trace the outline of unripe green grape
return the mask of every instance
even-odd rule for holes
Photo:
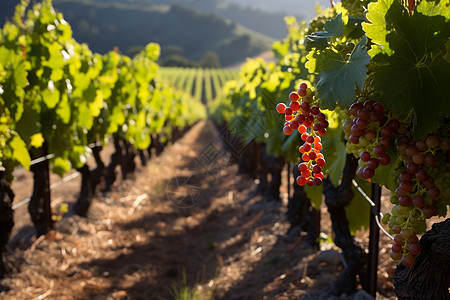
[[[426,224],[425,220],[415,220],[411,222],[411,226],[414,231],[418,234],[425,232],[427,227],[426,228]]]
[[[398,204],[399,202],[399,198],[396,196],[394,195],[390,197],[390,202],[393,204]]]
[[[389,223],[391,216],[389,213],[385,213],[387,214],[383,214],[382,221],[383,224],[386,225]]]
[[[400,205],[394,205],[396,206],[392,207],[392,214],[395,216],[401,216],[405,215],[408,211],[408,208]]]
[[[394,217],[390,217],[388,224],[389,229],[390,228],[392,228],[396,225],[395,221],[396,223],[396,218]]]
[[[396,217],[396,224],[400,224],[398,225],[405,223],[406,219],[403,217]]]
[[[363,147],[365,147],[369,145],[370,143],[370,142],[365,136],[361,136],[359,140],[359,145]],[[364,148],[363,150],[365,150]]]
[[[390,253],[390,257],[394,260],[397,261],[401,259],[402,257],[402,253],[395,253],[391,251]]]

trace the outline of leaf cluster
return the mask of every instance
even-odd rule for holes
[[[381,0],[376,3],[370,3],[367,17],[369,22],[363,24],[363,28],[368,36],[375,44],[369,52],[375,65],[375,70],[371,83],[374,88],[381,93],[380,101],[387,107],[393,110],[395,115],[405,117],[411,112],[413,113],[412,126],[412,132],[415,138],[424,138],[428,134],[436,131],[445,118],[450,117],[450,104],[448,100],[450,89],[448,82],[450,75],[450,63],[446,56],[448,52],[447,46],[450,35],[450,6],[448,1],[421,1],[410,15],[406,8],[394,0]]]
[[[182,127],[206,116],[204,108],[189,98],[190,105],[182,93],[176,92],[162,82],[159,67],[156,63],[160,53],[159,45],[151,43],[132,59],[113,51],[105,55],[94,54],[86,45],[77,43],[72,37],[72,30],[61,14],[55,11],[50,0],[46,0],[29,7],[29,1],[24,0],[17,7],[13,22],[8,22],[1,31],[0,44],[0,136],[6,145],[0,156],[1,165],[7,165],[7,170],[10,174],[17,163],[29,168],[31,157],[41,156],[43,143],[55,157],[52,161],[53,171],[61,175],[73,167],[82,167],[90,153],[89,144],[97,142],[104,142],[113,134],[129,141],[135,148],[142,149],[149,147],[152,134],[164,130],[169,135],[173,127]]]

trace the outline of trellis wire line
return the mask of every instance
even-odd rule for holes
[[[77,172],[65,177],[59,181],[51,185],[50,188],[51,190],[63,184],[64,183],[76,178],[80,176],[80,173]]]
[[[102,146],[102,142],[101,141],[97,141],[99,142],[92,143],[87,146],[92,149],[92,148]]]
[[[50,186],[50,190],[52,190],[66,182],[67,182],[76,178],[80,176],[80,173],[76,172],[78,173],[75,173],[65,177],[59,181],[55,183]],[[31,197],[27,197],[27,198],[12,206],[13,211],[14,210],[30,202],[31,201]]]
[[[48,154],[48,155],[41,157],[35,159],[30,161],[30,166],[40,163],[46,160],[49,160],[55,157],[55,154]],[[102,142],[96,142],[88,145],[88,147],[92,149],[92,148],[103,145],[102,144]]]
[[[50,190],[51,190],[66,182],[67,182],[81,175],[79,173],[75,173],[73,174],[68,176],[50,186]],[[48,155],[41,157],[35,159],[30,161],[30,166],[49,160],[55,157],[55,154],[48,154]],[[14,210],[30,202],[31,201],[31,197],[27,197],[18,203],[12,206],[13,211]],[[99,142],[92,143],[87,146],[91,149],[95,147],[102,146],[102,141],[97,141]]]
[[[352,182],[355,187],[360,193],[369,203],[370,205],[374,207],[375,205],[375,204],[371,199],[362,189],[353,178]],[[376,223],[379,228],[390,238],[393,240],[394,239],[383,227],[380,222],[378,218],[378,216],[375,216]],[[380,215],[382,216],[382,214],[380,211]]]
[[[48,155],[34,159],[35,160],[31,160],[30,165],[30,166],[40,163],[44,161],[49,160],[55,157],[55,155],[53,154],[48,154]]]
[[[32,197],[28,197],[18,203],[12,206],[12,210],[15,210],[20,207],[30,202],[31,198]]]
[[[375,216],[375,219],[378,226],[390,239],[394,240],[394,237],[387,232],[381,224],[379,220],[379,217],[382,217],[383,215],[380,211],[380,215],[379,216]]]
[[[370,197],[366,195],[366,194],[362,189],[353,178],[352,182],[355,187],[360,193],[370,204],[370,205],[374,207],[375,205],[375,204]]]

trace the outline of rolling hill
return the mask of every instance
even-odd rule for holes
[[[124,53],[131,54],[132,50],[143,46],[149,42],[157,42],[162,46],[163,54],[165,48],[176,48],[179,54],[191,60],[199,60],[209,51],[213,51],[218,54],[220,63],[225,66],[242,61],[247,57],[256,55],[269,49],[274,39],[249,29],[237,23],[210,13],[203,13],[189,7],[178,4],[167,5],[135,3],[120,1],[114,2],[110,0],[97,1],[89,0],[54,0],[54,7],[62,12],[73,28],[75,38],[80,42],[87,42],[94,52],[104,53],[116,46]],[[12,15],[14,5],[17,1],[2,1],[0,5],[0,21]]]

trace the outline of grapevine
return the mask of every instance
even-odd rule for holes
[[[450,28],[450,12],[446,1],[367,0],[361,1],[348,0],[338,3],[315,18],[306,26],[292,31],[295,20],[289,18],[290,32],[285,42],[273,44],[278,61],[277,65],[252,61],[245,66],[239,79],[227,91],[221,115],[227,121],[237,118],[246,118],[248,128],[255,127],[246,109],[233,111],[238,104],[267,114],[269,109],[284,116],[264,123],[261,132],[252,131],[259,142],[266,144],[270,154],[283,155],[291,162],[302,160],[297,167],[301,174],[296,179],[298,185],[320,205],[323,194],[343,194],[350,199],[346,204],[355,205],[360,195],[350,189],[353,175],[358,175],[353,184],[364,185],[363,190],[369,188],[371,183],[376,183],[392,192],[390,213],[384,213],[382,223],[388,226],[394,240],[390,257],[408,267],[421,262],[428,252],[421,242],[421,235],[427,231],[427,220],[432,216],[446,217],[449,203],[449,130],[450,106],[448,100],[450,89],[446,78],[450,76],[449,44]],[[362,210],[349,212],[345,215],[350,224],[361,218]],[[320,110],[327,110],[328,126],[321,126]],[[289,102],[268,104],[267,98],[276,99],[289,97]],[[342,226],[342,214],[336,215],[332,226]],[[308,80],[311,84],[304,84],[296,91],[298,80]],[[319,160],[324,159],[323,154],[329,160],[324,169]],[[347,161],[352,163],[350,172],[344,172]],[[274,136],[273,125],[277,127],[278,135]],[[322,176],[326,176],[325,184],[321,187]],[[356,267],[350,273],[361,271]],[[336,240],[342,238],[337,231]]]
[[[187,99],[185,94],[175,91],[162,81],[159,68],[156,62],[160,53],[160,45],[151,42],[132,59],[115,51],[102,55],[93,53],[87,45],[78,43],[73,39],[71,26],[54,8],[51,0],[32,3],[28,0],[24,0],[17,5],[14,17],[6,22],[0,33],[0,171],[5,173],[6,181],[12,182],[14,168],[19,165],[32,170],[35,174],[48,174],[48,165],[52,167],[52,172],[61,176],[72,168],[76,169],[87,168],[87,159],[92,153],[89,144],[106,143],[111,137],[122,140],[132,151],[147,149],[152,141],[152,135],[164,132],[168,138],[172,133],[204,117],[206,112],[201,103]],[[36,226],[38,235],[43,234],[52,226],[49,196],[45,196],[48,182],[36,180],[29,206],[30,215]],[[44,164],[31,164],[31,159],[49,155],[54,157]]]
[[[308,87],[306,82],[301,83],[297,92],[290,92],[289,97],[290,102],[288,107],[283,103],[277,104],[276,109],[278,113],[285,114],[286,123],[284,124],[283,131],[286,135],[291,135],[295,129],[301,134],[301,140],[305,143],[298,148],[303,162],[298,165],[298,169],[301,175],[296,178],[297,184],[301,186],[307,185],[310,186],[320,186],[324,177],[322,170],[326,162],[324,156],[320,151],[322,149],[321,136],[325,135],[329,124],[324,113],[320,111],[320,107],[318,102],[314,100],[313,92]],[[301,98],[301,103],[298,102]]]
[[[359,166],[356,173],[361,179],[379,183],[389,188],[392,194],[391,201],[393,206],[390,214],[384,214],[383,221],[394,235],[391,257],[409,267],[414,265],[416,256],[421,252],[418,236],[427,230],[426,220],[434,216],[445,216],[450,202],[441,190],[447,188],[442,179],[448,177],[448,163],[449,133],[444,124],[448,121],[448,108],[444,94],[445,85],[443,81],[437,82],[432,89],[438,91],[436,97],[423,92],[430,78],[441,77],[438,70],[433,70],[426,74],[422,73],[418,83],[414,74],[395,74],[401,69],[409,69],[409,64],[413,65],[412,69],[419,68],[415,63],[419,57],[427,63],[427,68],[434,68],[438,61],[427,61],[427,57],[439,58],[445,51],[448,38],[441,38],[435,34],[447,25],[444,17],[440,19],[441,27],[436,26],[428,33],[421,33],[426,42],[439,44],[440,49],[428,47],[426,51],[415,50],[406,54],[412,43],[417,43],[415,49],[424,46],[416,38],[414,29],[403,27],[407,24],[419,25],[426,17],[432,18],[434,8],[444,15],[444,8],[437,3],[433,4],[424,1],[416,5],[416,1],[389,1],[383,4],[379,1],[368,5],[367,21],[362,24],[362,32],[372,39],[369,50],[357,46],[366,44],[366,36],[362,38],[356,47],[352,47],[350,28],[342,22],[339,16],[328,21],[327,32],[312,33],[308,41],[311,51],[308,57],[311,63],[310,71],[317,73],[319,78],[316,90],[327,108],[338,106],[344,109],[346,119],[343,125],[347,153],[352,153],[358,160]],[[353,61],[355,70],[361,71],[360,76],[354,78],[357,87],[348,85],[347,93],[341,89],[342,83],[336,73],[346,77]],[[434,103],[435,107],[440,107],[436,117],[430,120],[423,105],[425,99]],[[342,59],[342,65],[325,67],[319,63]],[[405,33],[402,44],[391,42],[402,29]],[[343,4],[354,13],[356,7],[355,2],[347,1]],[[366,61],[353,59],[357,57],[356,52],[361,58],[368,54],[370,59]],[[397,52],[411,56],[397,60]],[[360,93],[356,101],[350,101],[350,95]],[[339,99],[333,100],[334,94],[330,90],[339,91]],[[389,39],[379,36],[381,30]],[[441,174],[435,173],[438,165],[441,169]],[[448,61],[440,60],[440,64],[448,65]],[[390,55],[391,63],[384,59]],[[397,88],[402,92],[396,93]]]

